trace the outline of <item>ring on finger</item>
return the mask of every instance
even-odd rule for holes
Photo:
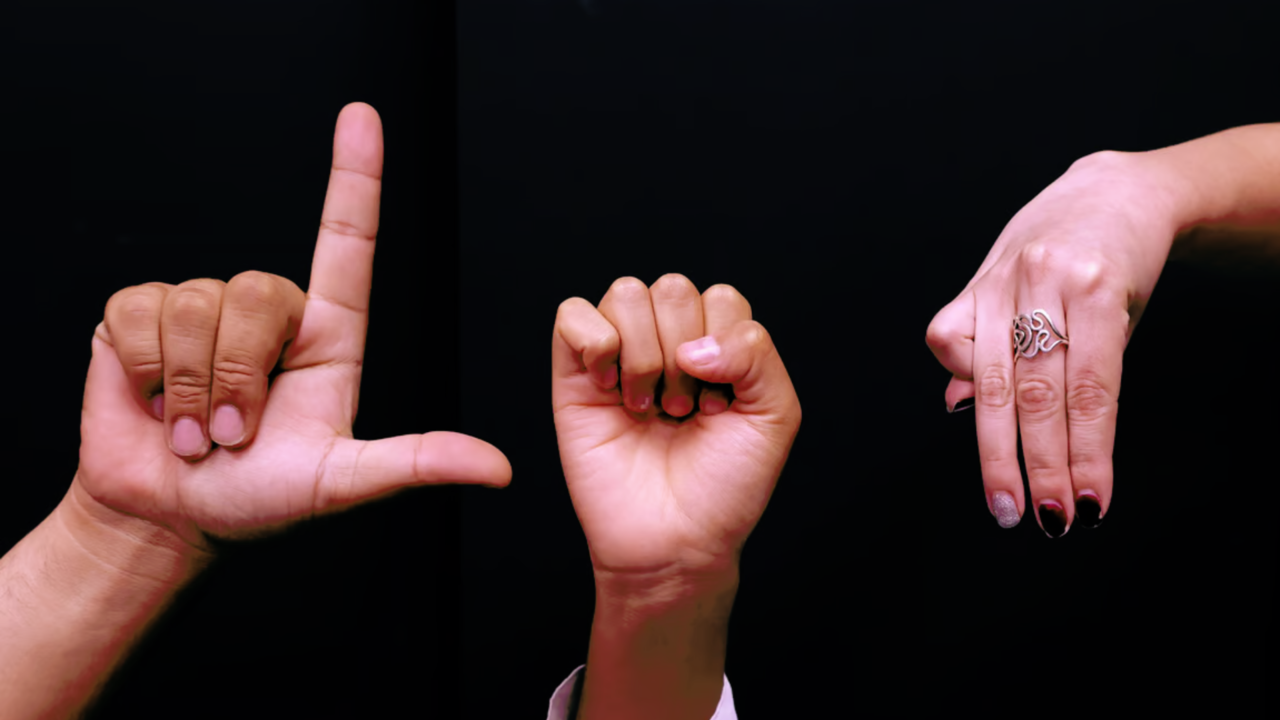
[[[1040,353],[1048,353],[1059,345],[1069,345],[1069,340],[1056,326],[1046,310],[1037,309],[1028,314],[1019,314],[1012,322],[1012,338],[1015,362],[1020,358],[1031,358]]]

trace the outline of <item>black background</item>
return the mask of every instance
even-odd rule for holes
[[[53,509],[75,470],[79,401],[90,336],[109,295],[127,285],[266,269],[305,283],[327,176],[333,122],[344,103],[365,100],[381,112],[387,141],[382,218],[358,437],[456,428],[496,443],[516,469],[509,489],[423,488],[234,550],[190,589],[112,683],[96,717],[543,717],[550,692],[585,657],[593,599],[588,553],[560,474],[546,386],[549,337],[557,303],[576,294],[597,302],[614,278],[683,272],[701,288],[724,281],[743,291],[786,359],[806,414],[791,460],[745,554],[726,665],[741,717],[798,717],[820,708],[919,714],[966,708],[1086,712],[1111,706],[1170,710],[1202,702],[1238,715],[1273,697],[1276,468],[1275,277],[1169,265],[1128,351],[1116,451],[1116,494],[1106,524],[1049,541],[1032,521],[1002,532],[984,505],[971,414],[947,416],[941,395],[948,378],[922,342],[929,319],[963,287],[1010,216],[1080,156],[1099,149],[1148,150],[1240,124],[1280,120],[1266,18],[1251,4],[518,1],[444,3],[337,1],[165,6],[95,4],[6,21],[8,158],[9,342],[11,460],[1,530],[7,548]]]

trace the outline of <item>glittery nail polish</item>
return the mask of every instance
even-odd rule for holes
[[[1000,527],[1008,529],[1016,526],[1020,521],[1020,517],[1015,500],[1011,494],[1003,491],[998,491],[992,494],[992,510]]]
[[[1065,510],[1061,504],[1053,500],[1042,500],[1037,508],[1041,525],[1045,532],[1052,538],[1060,537],[1066,533],[1068,528]]]
[[[1095,492],[1091,490],[1084,490],[1076,497],[1076,518],[1078,522],[1086,527],[1094,528],[1099,526],[1102,521],[1100,500]]]

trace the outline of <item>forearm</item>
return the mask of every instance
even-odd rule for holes
[[[715,711],[722,692],[729,617],[738,584],[736,568],[690,583],[676,579],[654,585],[649,579],[597,578],[597,601],[577,720],[658,718],[708,720]]]
[[[1174,257],[1250,260],[1266,257],[1280,262],[1280,122],[1238,127],[1169,147],[1133,155],[1144,171],[1167,189],[1177,241],[1173,245]]]
[[[1249,226],[1266,225],[1280,221],[1280,122],[1238,127],[1169,147],[1140,154],[1156,171],[1166,174],[1174,184],[1177,199],[1176,223],[1179,230],[1202,224]]]
[[[74,718],[89,702],[135,642],[206,561],[161,528],[130,518],[105,518],[79,501],[73,490],[50,516],[0,559],[0,718]]]

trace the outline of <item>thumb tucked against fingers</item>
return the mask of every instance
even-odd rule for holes
[[[940,363],[949,371],[959,378],[971,378],[973,370],[973,338],[976,325],[975,316],[975,302],[973,293],[966,292],[937,313],[926,330],[926,342]]]
[[[740,412],[759,414],[794,414],[798,423],[799,403],[790,378],[769,334],[759,322],[749,320],[740,322],[725,330],[681,345],[677,352],[677,364],[686,373],[707,383],[732,384],[735,398],[733,408]]]
[[[949,383],[945,392],[946,406],[949,413],[953,413],[973,407],[976,391],[976,387],[973,381],[953,376]]]
[[[373,441],[339,439],[326,461],[317,489],[315,511],[319,513],[340,510],[350,506],[385,496],[409,486],[448,484],[476,484],[503,488],[511,482],[512,468],[506,456],[494,446],[482,440],[459,433],[439,431],[418,435],[407,435]]]

